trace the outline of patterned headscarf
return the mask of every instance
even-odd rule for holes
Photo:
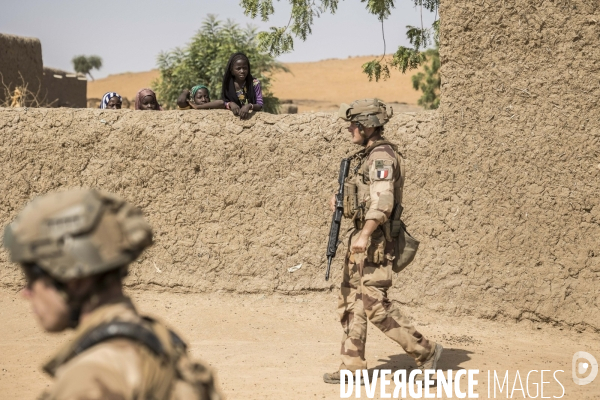
[[[122,98],[118,93],[114,92],[107,92],[102,98],[102,100],[100,104],[100,109],[106,109],[107,106],[110,100],[114,97],[118,97],[119,100],[122,104]]]
[[[210,92],[208,88],[204,85],[196,85],[198,86],[194,86],[191,90],[191,97],[192,101],[195,97],[195,94],[201,89],[206,89],[207,93],[208,93],[208,97],[210,97]]]
[[[147,96],[153,96],[157,104],[160,111],[164,110],[163,109],[157,101],[156,95],[154,91],[148,88],[144,88],[139,91],[138,92],[136,96],[135,103],[135,110],[142,110],[141,105],[142,99]]]

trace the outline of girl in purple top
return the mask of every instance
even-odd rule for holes
[[[231,56],[227,65],[223,80],[222,89],[222,98],[226,108],[231,110],[234,114],[242,119],[249,118],[249,111],[258,111],[262,110],[263,104],[262,92],[259,80],[254,78],[251,74],[250,63],[246,55],[242,53],[236,53]]]

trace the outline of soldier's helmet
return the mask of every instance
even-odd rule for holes
[[[348,105],[349,104],[342,104],[339,110],[338,117],[347,121],[360,123],[363,127],[380,127],[387,123],[393,114],[393,109],[378,99],[374,98],[372,99],[365,99],[357,100]]]
[[[123,199],[111,194],[91,189],[76,189],[41,196],[31,201],[5,230],[4,237],[4,245],[10,253],[11,261],[23,264],[35,264],[56,280],[63,282],[76,278],[94,275],[114,269],[124,267],[136,259],[144,249],[152,243],[152,230],[143,218],[140,210],[126,203]]]

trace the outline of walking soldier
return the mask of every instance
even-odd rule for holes
[[[353,169],[355,175],[347,178],[344,186],[343,205],[344,217],[352,219],[355,228],[351,233],[343,271],[343,277],[338,298],[338,314],[344,331],[341,348],[341,365],[338,371],[324,374],[324,381],[328,383],[340,383],[340,370],[353,370],[366,369],[365,350],[368,319],[390,338],[402,346],[421,369],[435,369],[443,348],[422,335],[387,297],[388,290],[392,285],[392,273],[401,271],[414,257],[418,244],[406,231],[400,218],[404,176],[403,161],[395,146],[382,137],[384,125],[391,115],[391,109],[377,99],[356,100],[350,105],[341,105],[339,116],[350,123],[349,130],[352,143],[365,147],[351,158],[357,164]],[[333,211],[336,206],[335,195],[330,202]]]

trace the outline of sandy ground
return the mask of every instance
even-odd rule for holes
[[[377,97],[387,102],[403,103],[416,105],[421,94],[413,89],[411,77],[415,72],[407,72],[406,75],[393,69],[390,79],[370,82],[367,77],[362,71],[361,66],[366,62],[373,60],[375,56],[369,57],[356,57],[344,59],[333,59],[307,63],[292,63],[285,65],[290,69],[290,73],[279,73],[274,76],[273,92],[281,99],[293,99],[296,103],[307,99],[319,102],[330,102],[330,107],[337,108],[341,102],[349,102],[355,99],[369,97]]]
[[[133,291],[131,295],[141,311],[164,319],[180,333],[189,344],[193,355],[204,359],[217,369],[222,389],[229,399],[340,399],[340,386],[322,383],[323,372],[335,370],[339,362],[337,354],[342,331],[336,319],[334,294],[313,294],[302,296],[263,295],[235,296],[224,294],[180,294]],[[509,370],[509,387],[519,386],[516,374],[518,370],[525,387],[527,373],[531,370],[529,385],[531,397],[535,396],[536,385],[540,385],[540,370],[551,370],[544,375],[544,397],[561,397],[563,390],[552,375],[557,369],[556,377],[565,389],[564,399],[600,399],[600,377],[587,386],[576,386],[571,379],[571,358],[576,351],[584,350],[600,358],[600,342],[597,335],[560,330],[544,325],[503,323],[478,320],[470,317],[450,317],[423,310],[407,309],[407,314],[415,316],[414,322],[422,332],[446,346],[438,368],[443,369],[479,369],[477,391],[481,398],[487,398],[488,370],[496,371],[503,379],[505,372]],[[42,333],[36,324],[25,301],[16,293],[2,289],[0,293],[0,346],[2,356],[0,360],[0,397],[4,399],[34,398],[50,381],[40,371],[39,367],[57,346],[69,339],[69,333],[50,335]],[[369,367],[392,370],[413,368],[412,360],[398,346],[370,325],[367,351]],[[512,393],[512,398],[524,398],[519,390]],[[497,388],[497,398],[506,398],[506,388],[502,394]],[[367,398],[363,386],[361,398]],[[375,398],[380,398],[378,385]]]
[[[125,73],[110,75],[108,77],[92,81],[88,79],[87,90],[87,98],[101,98],[106,92],[115,91],[129,99],[133,99],[138,91],[143,88],[150,87],[153,80],[157,79],[160,76],[158,70],[153,70],[149,71],[133,73],[129,72]]]
[[[403,74],[393,69],[390,79],[370,82],[366,75],[362,73],[361,65],[368,61],[373,60],[376,56],[367,57],[353,57],[345,59],[333,59],[314,62],[285,64],[289,69],[290,73],[280,72],[276,73],[273,78],[273,93],[282,100],[292,100],[294,104],[298,105],[299,112],[322,111],[328,111],[337,110],[341,102],[349,102],[357,98],[376,97],[390,103],[397,103],[394,108],[399,112],[414,112],[423,110],[416,104],[421,94],[412,88],[411,77],[416,72],[412,71]],[[101,98],[103,94],[109,91],[115,91],[132,100],[139,89],[151,86],[151,82],[160,76],[156,69],[148,72],[118,74],[94,81],[88,81],[88,98]]]

